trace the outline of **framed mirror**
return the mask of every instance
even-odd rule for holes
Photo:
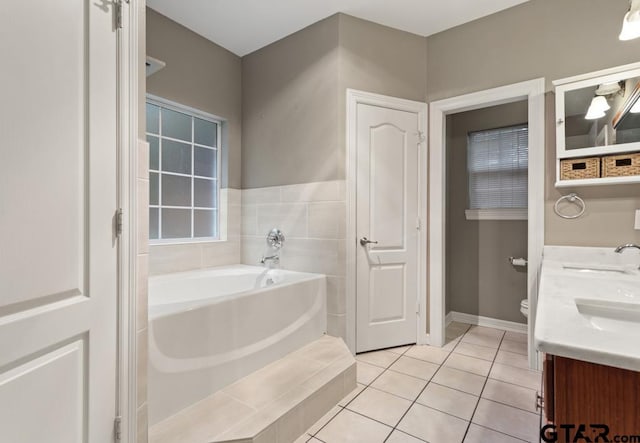
[[[557,153],[559,158],[569,158],[612,153],[640,151],[640,64],[635,64],[553,82],[556,86],[556,107]]]

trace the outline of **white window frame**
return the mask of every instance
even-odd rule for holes
[[[504,220],[528,220],[528,210],[526,206],[522,208],[483,208],[465,209],[465,219],[471,221],[489,221],[493,220],[497,221]],[[511,125],[494,129],[497,130],[522,126],[524,125]],[[469,185],[467,187],[468,196],[469,202],[471,199]],[[468,156],[469,142],[467,142],[467,158]],[[467,175],[469,175],[469,171],[467,169]]]
[[[212,114],[151,94],[146,94],[145,104],[147,103],[194,117],[213,122],[217,125],[216,142],[216,176],[214,180],[216,181],[216,207],[214,209],[217,219],[217,236],[211,237],[191,237],[163,239],[153,239],[149,238],[149,245],[183,244],[188,243],[221,242],[226,241],[226,232],[222,229],[223,225],[222,221],[227,211],[223,206],[227,202],[223,202],[221,198],[222,154],[222,135],[224,119]],[[195,209],[212,209],[210,208],[199,208],[192,205],[183,207],[163,206],[161,203],[161,188],[158,191],[158,205],[153,205],[149,204],[149,209],[165,207],[163,208],[191,209],[192,213],[191,220],[191,231],[193,234],[194,212]],[[199,178],[194,175],[193,164],[194,159],[192,154],[192,174],[186,174],[172,173],[172,175],[191,177],[192,183],[192,197],[193,195],[193,182],[194,178]],[[146,131],[144,136],[151,136],[173,140],[178,142],[185,143],[184,140],[179,140],[166,137]],[[160,218],[158,227],[158,231],[160,236],[162,224]],[[191,146],[202,146],[197,144],[192,139]],[[162,170],[156,171],[149,171],[152,172],[162,174]],[[207,148],[212,149],[211,147],[203,146]]]

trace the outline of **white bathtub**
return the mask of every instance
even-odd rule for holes
[[[297,272],[242,265],[229,266],[153,277],[149,279],[149,343],[148,408],[150,425],[157,423],[233,382],[321,336],[326,330],[326,281],[324,275]]]

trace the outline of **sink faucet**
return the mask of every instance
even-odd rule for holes
[[[624,250],[628,248],[635,248],[640,250],[640,245],[634,244],[627,244],[619,246],[615,249],[616,254],[617,253],[622,253],[623,251]]]
[[[275,264],[279,264],[279,261],[280,259],[278,254],[273,254],[275,255],[267,256],[262,256],[260,263],[263,264],[268,261],[272,261],[274,265]]]

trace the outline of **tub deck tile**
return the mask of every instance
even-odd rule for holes
[[[205,442],[212,435],[217,435],[229,428],[229,423],[237,423],[254,413],[256,410],[221,392],[219,392],[181,411],[177,414],[151,427],[149,433],[149,442],[155,443]]]
[[[355,360],[341,339],[326,336],[270,364],[152,427],[150,431],[149,443],[166,443],[257,442],[261,441],[278,442],[290,441],[301,434],[355,388]]]

